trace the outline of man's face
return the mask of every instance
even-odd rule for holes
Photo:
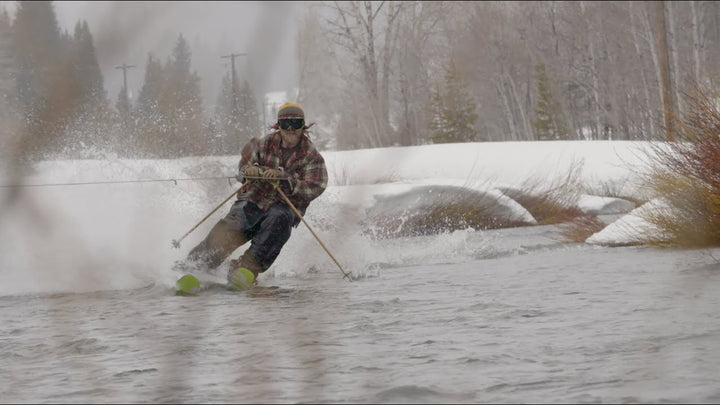
[[[296,146],[300,140],[303,131],[304,125],[304,119],[282,119],[278,122],[281,134],[282,140],[282,147],[287,148],[291,148]]]
[[[282,140],[282,147],[287,148],[291,148],[296,146],[299,142],[303,131],[302,129],[294,130],[290,129],[290,130],[281,129],[280,131]]]

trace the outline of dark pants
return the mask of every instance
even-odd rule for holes
[[[290,237],[295,215],[287,205],[278,202],[269,207],[267,211],[263,211],[253,203],[248,201],[237,200],[233,205],[227,215],[216,224],[204,240],[191,250],[187,260],[204,262],[210,269],[216,268],[240,246],[250,240],[252,244],[248,250],[257,262],[260,267],[258,271],[263,272],[269,268],[276,259],[284,245]]]

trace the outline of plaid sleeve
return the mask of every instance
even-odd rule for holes
[[[313,200],[323,193],[327,186],[328,180],[327,169],[323,157],[316,151],[310,154],[305,157],[302,165],[303,170],[294,176],[293,185],[293,190],[290,198],[292,202],[305,207]]]
[[[259,158],[260,140],[254,136],[250,141],[246,143],[241,152],[241,158],[238,167],[240,173],[242,173],[245,168],[253,165],[259,162]]]
[[[241,189],[238,193],[238,198],[245,199],[252,201],[260,207],[264,209],[271,202],[270,195],[274,193],[274,189],[269,182],[255,181],[246,181]],[[240,174],[248,167],[262,163],[264,141],[260,138],[252,138],[243,148],[241,152],[241,158],[238,167]]]

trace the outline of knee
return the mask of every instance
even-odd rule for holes
[[[278,224],[284,226],[291,226],[294,219],[294,215],[289,208],[283,205],[276,204],[276,205],[271,206],[267,214],[267,219],[273,223]]]

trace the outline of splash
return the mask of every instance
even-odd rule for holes
[[[96,181],[188,178],[188,172],[206,172],[217,165],[192,159],[164,160],[96,160],[43,162],[35,166],[33,176],[25,179],[25,184],[92,183],[83,185],[22,188],[13,200],[5,198],[12,189],[1,189],[0,199],[3,203],[0,219],[0,271],[5,287],[0,295],[64,292],[81,292],[135,288],[154,283],[171,283],[169,270],[173,261],[183,257],[192,246],[200,240],[218,218],[211,218],[186,239],[179,250],[172,249],[171,241],[186,231],[224,198],[231,188],[225,179],[196,181],[105,184],[91,184]]]

